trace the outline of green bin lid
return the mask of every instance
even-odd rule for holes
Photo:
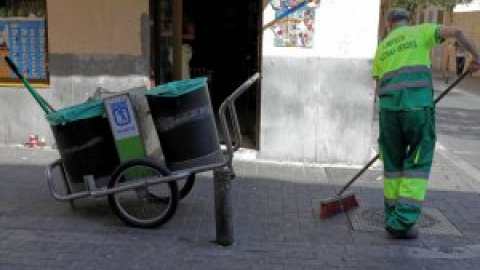
[[[68,123],[83,119],[87,119],[104,114],[104,109],[103,100],[99,99],[94,100],[90,101],[61,109],[61,110],[47,114],[46,117],[49,123],[54,126],[60,125],[64,125]]]
[[[200,78],[188,79],[189,80],[176,81],[165,84],[160,85],[151,89],[145,94],[149,96],[172,97],[176,97],[204,88],[206,85],[207,77],[198,77]]]

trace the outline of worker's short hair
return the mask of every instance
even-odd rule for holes
[[[408,21],[410,17],[410,13],[406,10],[402,8],[394,8],[390,10],[387,15],[387,21],[395,22],[402,21]]]

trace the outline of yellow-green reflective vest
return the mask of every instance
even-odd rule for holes
[[[422,107],[434,107],[430,52],[431,47],[443,41],[439,34],[440,25],[432,24],[421,24],[423,25],[405,26],[398,27],[391,31],[387,37],[379,44],[375,55],[372,74],[379,82],[379,91],[380,109],[396,111]]]

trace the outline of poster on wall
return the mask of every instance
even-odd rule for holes
[[[309,1],[301,0],[272,0],[270,3],[275,12],[275,17],[277,21],[270,29],[272,30],[275,36],[274,39],[274,47],[290,47],[313,48],[314,44],[315,22],[315,10],[320,4],[321,0],[313,0]]]
[[[36,82],[48,80],[48,74],[46,56],[46,42],[45,23],[43,19],[0,19],[0,56],[3,57],[8,55],[18,67],[19,71],[23,73],[26,78]],[[1,65],[0,72],[0,81],[5,82],[11,81],[13,82],[18,79],[13,72],[5,65]]]

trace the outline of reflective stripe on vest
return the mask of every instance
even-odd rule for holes
[[[417,65],[419,66],[410,66],[398,69],[398,70],[393,71],[385,73],[381,80],[382,85],[384,82],[385,81],[393,78],[399,75],[404,74],[426,73],[430,72],[430,70],[428,67],[421,65]]]
[[[408,89],[409,88],[420,88],[433,87],[431,77],[431,71],[427,66],[410,66],[386,73],[382,78],[380,82],[380,86],[379,95],[381,95],[391,91]],[[425,75],[425,77],[415,80],[407,80],[399,81],[394,79],[400,76],[407,76],[410,75]]]

